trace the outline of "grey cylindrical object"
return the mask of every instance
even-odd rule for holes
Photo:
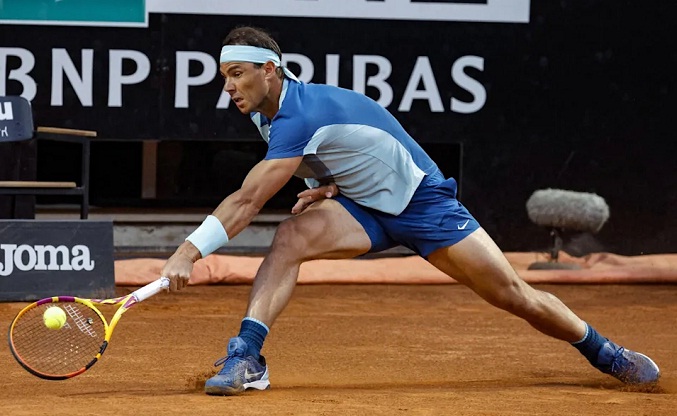
[[[557,228],[585,232],[597,233],[609,218],[609,208],[604,199],[593,193],[579,192],[555,189],[536,190],[527,201],[526,206],[529,218],[536,224],[544,227]]]

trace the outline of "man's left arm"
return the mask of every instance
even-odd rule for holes
[[[297,215],[303,212],[304,210],[315,202],[320,200],[332,198],[340,193],[338,187],[334,182],[307,189],[297,194],[298,202],[292,207],[291,214]]]

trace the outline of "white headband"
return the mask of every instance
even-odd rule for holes
[[[285,76],[297,82],[300,82],[296,76],[289,70],[281,65],[280,59],[276,53],[269,49],[243,45],[226,45],[222,47],[220,58],[220,63],[235,62],[248,62],[260,64],[263,64],[269,61],[273,62],[276,67],[282,67]]]

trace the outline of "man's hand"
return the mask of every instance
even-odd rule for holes
[[[297,215],[304,211],[309,206],[313,203],[319,200],[331,198],[339,194],[338,186],[334,183],[330,183],[330,184],[302,191],[297,196],[299,199],[292,209],[290,213]]]
[[[168,259],[163,268],[161,275],[170,279],[169,291],[172,292],[180,290],[187,286],[193,269],[194,261],[193,257],[184,250],[179,249]]]

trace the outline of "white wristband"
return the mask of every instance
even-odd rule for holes
[[[219,219],[212,215],[209,215],[197,229],[184,240],[189,241],[201,252],[202,259],[227,243],[229,242],[229,238],[225,229]]]

